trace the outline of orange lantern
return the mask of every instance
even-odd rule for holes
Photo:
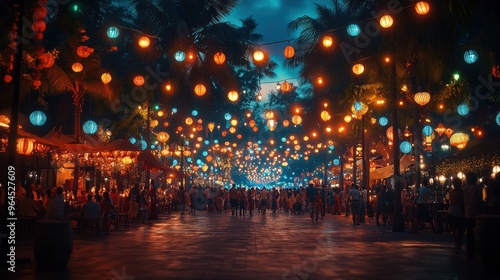
[[[284,81],[282,85],[281,83],[281,87],[280,87],[283,92],[287,92],[291,91],[292,87],[292,84],[290,82]]]
[[[165,132],[159,132],[157,135],[157,140],[162,143],[163,143],[167,142],[169,138],[169,134]]]
[[[333,44],[333,38],[327,35],[323,37],[322,42],[323,46],[328,48],[332,46]]]
[[[283,126],[286,127],[288,127],[290,123],[290,121],[288,120],[284,120],[283,122]]]
[[[206,160],[209,164],[213,159],[213,157],[211,155],[207,155],[206,158]]]
[[[78,62],[76,62],[72,64],[72,70],[76,73],[78,73],[82,71],[83,69],[83,65],[80,63]]]
[[[194,89],[195,94],[198,96],[203,96],[206,92],[206,87],[202,84],[197,84]]]
[[[414,95],[414,101],[421,106],[423,106],[427,104],[430,100],[431,97],[429,93],[427,92],[419,92]]]
[[[101,75],[101,79],[104,84],[108,84],[112,79],[112,76],[108,73],[104,73]]]
[[[25,138],[19,138],[16,146],[18,154],[29,155],[33,152],[35,139]]]
[[[77,49],[77,55],[82,58],[86,58],[95,50],[86,46],[79,46]]]
[[[464,149],[465,148],[467,143],[469,140],[469,135],[464,133],[454,133],[450,138],[450,143],[451,145],[456,147],[460,150]]]
[[[364,67],[363,65],[358,63],[359,64],[355,64],[352,68],[353,73],[357,75],[361,75],[364,71]]]
[[[222,52],[216,52],[214,56],[214,60],[216,64],[220,65],[224,63],[226,58],[224,53]]]
[[[150,39],[146,36],[141,36],[138,41],[139,46],[142,48],[147,48],[150,44]]]
[[[134,85],[138,86],[142,86],[144,84],[145,80],[143,76],[139,75],[135,77],[134,77],[133,81]]]
[[[284,51],[284,55],[286,58],[290,58],[294,56],[295,55],[295,51],[293,47],[289,45],[290,46],[285,47]]]
[[[302,122],[302,118],[300,116],[296,115],[295,114],[292,118],[292,123],[296,125],[300,125]]]
[[[193,119],[191,117],[187,117],[185,120],[185,122],[188,126],[189,125],[193,124]]]
[[[259,62],[261,62],[263,60],[265,56],[263,52],[259,50],[253,53],[253,57],[254,61]]]
[[[386,28],[388,28],[392,26],[393,24],[393,18],[389,15],[385,15],[380,18],[380,22],[381,27]]]
[[[428,13],[430,9],[430,7],[428,3],[424,1],[420,1],[415,4],[415,11],[420,15],[424,15]]]
[[[228,99],[233,102],[236,102],[238,100],[239,96],[238,92],[233,90],[231,91],[229,91],[228,95]]]
[[[232,134],[234,134],[236,132],[236,128],[233,126],[229,128],[229,132]]]
[[[331,119],[331,117],[328,111],[324,110],[321,113],[321,117],[323,121],[327,121]]]
[[[270,110],[269,110],[267,111],[266,111],[265,115],[266,119],[272,119],[276,116],[275,115],[274,111]]]

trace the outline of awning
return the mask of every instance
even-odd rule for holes
[[[143,152],[140,152],[138,157],[137,159],[138,161],[144,163],[142,164],[150,169],[167,170],[169,169],[164,165],[154,156],[150,153],[145,151],[141,151]]]

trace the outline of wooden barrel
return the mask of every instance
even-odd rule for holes
[[[486,272],[492,274],[500,274],[500,215],[480,215],[476,217],[475,231],[474,229],[475,239],[476,253]]]
[[[37,222],[35,233],[34,246],[34,256],[39,270],[49,271],[62,270],[66,270],[72,251],[73,243],[72,230],[71,225],[69,220],[58,220],[42,219]]]

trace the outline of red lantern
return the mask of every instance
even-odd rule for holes
[[[293,47],[289,45],[290,46],[287,46],[284,50],[284,55],[286,58],[290,58],[294,56],[295,55],[295,51]]]
[[[287,92],[291,91],[292,87],[292,84],[290,82],[284,81],[280,88],[283,92]]]
[[[12,80],[12,76],[8,74],[7,73],[4,77],[4,80],[6,83],[10,83]]]
[[[214,60],[216,64],[220,65],[224,63],[225,61],[225,54],[222,52],[217,52],[214,56]]]
[[[500,64],[496,64],[498,65],[494,65],[492,69],[492,75],[496,78],[500,78]]]
[[[133,81],[134,85],[138,86],[142,86],[144,84],[145,80],[143,76],[139,75],[135,77],[134,77]]]

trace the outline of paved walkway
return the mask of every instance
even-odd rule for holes
[[[212,213],[200,212],[195,216],[181,216],[178,212],[162,215],[150,224],[133,224],[130,229],[112,230],[110,236],[75,236],[73,251],[67,271],[52,273],[37,271],[32,252],[32,240],[21,241],[17,248],[18,257],[32,259],[28,264],[18,264],[16,279],[114,279],[118,280],[165,279],[285,279],[293,280],[320,279],[499,279],[484,274],[478,262],[466,260],[464,249],[460,251],[454,249],[451,234],[435,234],[430,231],[417,234],[404,233],[393,233],[390,226],[375,226],[373,219],[367,218],[367,223],[354,227],[349,217],[327,215],[324,221],[311,222],[308,215],[291,216],[284,213],[248,216],[232,216],[228,213]]]

